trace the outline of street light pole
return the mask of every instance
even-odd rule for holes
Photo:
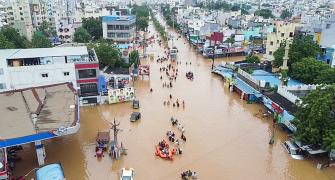
[[[216,46],[213,47],[212,56],[212,71],[214,68],[215,54],[216,47]]]

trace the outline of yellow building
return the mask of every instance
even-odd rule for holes
[[[274,32],[268,34],[266,42],[266,54],[263,56],[265,60],[269,60],[270,61],[274,60],[274,58],[273,53],[279,48],[281,43],[282,43],[286,40],[293,40],[294,34],[295,34],[295,30],[298,25],[299,24],[280,21],[275,21],[274,23],[275,29],[274,27]]]

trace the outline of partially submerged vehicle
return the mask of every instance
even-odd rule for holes
[[[96,153],[96,157],[101,158],[99,157],[103,157],[103,153],[107,151],[108,145],[110,141],[110,135],[109,131],[105,132],[98,132],[96,140],[96,147],[95,151]]]
[[[304,154],[302,149],[300,149],[296,143],[292,141],[285,141],[283,144],[284,148],[286,149],[288,153],[293,159],[302,160],[304,159]]]
[[[133,106],[132,104],[134,110],[135,109],[139,109],[140,104],[139,106],[139,100],[133,100]]]
[[[63,171],[62,167],[60,163],[56,163],[52,164],[49,164],[37,169],[36,172],[36,180],[65,180],[64,172]]]
[[[134,169],[132,168],[123,168],[122,167],[121,172],[120,180],[134,180]]]
[[[131,122],[135,122],[140,119],[141,119],[141,113],[139,112],[133,112],[131,115],[130,120]]]

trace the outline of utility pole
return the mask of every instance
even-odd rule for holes
[[[212,57],[212,71],[214,68],[215,54],[216,47],[214,44],[213,48]]]
[[[120,130],[118,127],[120,123],[118,122],[117,124],[115,119],[114,117],[114,121],[113,121],[111,129],[113,129],[114,139],[115,144],[117,145],[117,135]]]

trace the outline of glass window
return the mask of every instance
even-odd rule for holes
[[[79,79],[84,78],[95,78],[97,74],[96,73],[96,69],[86,69],[84,70],[78,70],[79,75]]]
[[[40,75],[44,78],[47,78],[48,77],[48,73],[43,73]]]
[[[63,72],[64,76],[69,76],[69,72]]]

